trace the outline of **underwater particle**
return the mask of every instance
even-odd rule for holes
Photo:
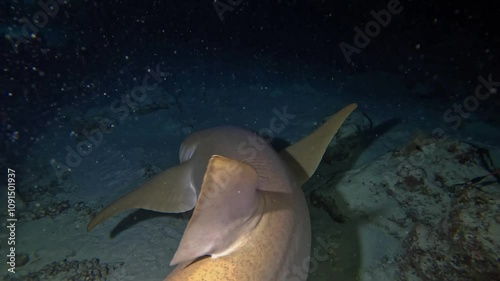
[[[10,138],[11,142],[14,142],[18,140],[19,138],[19,132],[17,131],[15,131],[10,134]]]

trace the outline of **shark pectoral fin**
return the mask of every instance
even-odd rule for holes
[[[184,212],[192,209],[196,205],[197,195],[195,189],[191,187],[190,180],[190,167],[188,161],[168,169],[157,175],[149,181],[137,189],[125,195],[104,209],[91,220],[87,227],[87,231],[91,230],[97,225],[101,223],[108,218],[121,212],[130,209],[139,208],[161,212],[170,213],[175,213]]]
[[[242,162],[214,154],[209,161],[204,177],[199,197],[192,216],[187,226],[178,248],[170,264],[174,265],[209,255],[213,257],[222,256],[229,253],[244,241],[245,234],[254,227],[259,218],[258,209],[260,195],[257,190],[258,184],[258,177],[254,168]]]
[[[315,131],[298,142],[288,147],[279,153],[287,163],[294,174],[297,175],[297,179],[300,184],[301,185],[307,181],[315,172],[329,144],[340,127],[353,110],[357,109],[357,104],[350,104],[338,112]]]

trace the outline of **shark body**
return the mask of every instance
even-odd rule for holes
[[[250,131],[230,126],[218,127],[197,132],[185,139],[180,148],[180,165],[167,169],[136,190],[124,196],[106,208],[90,222],[87,229],[90,230],[110,216],[131,208],[140,208],[163,212],[183,212],[195,209],[170,265],[178,265],[163,281],[248,281],[252,280],[267,281],[306,281],[308,275],[311,241],[310,219],[306,201],[301,186],[315,171],[328,145],[339,127],[357,105],[351,104],[340,111],[309,136],[277,153],[266,141]]]

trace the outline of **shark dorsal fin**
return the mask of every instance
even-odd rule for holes
[[[258,176],[254,168],[240,161],[220,156],[214,154],[209,161],[204,177],[201,191],[192,216],[187,226],[178,248],[170,264],[173,265],[194,260],[200,257],[208,255],[214,257],[227,255],[244,241],[245,233],[255,226],[258,219],[258,214],[257,210],[259,206]]]
[[[315,131],[298,142],[288,147],[279,153],[287,163],[292,171],[296,176],[297,180],[300,185],[304,183],[314,174],[329,144],[340,127],[353,110],[357,109],[357,104],[350,104],[338,112]]]
[[[195,205],[197,198],[196,190],[190,185],[190,172],[189,161],[168,169],[157,175],[149,181],[137,189],[125,195],[105,208],[92,219],[87,227],[87,231],[91,230],[96,226],[108,218],[126,210],[140,208],[155,211],[169,213],[178,213],[187,211],[192,209]]]

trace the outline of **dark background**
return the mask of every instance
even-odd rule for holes
[[[24,25],[20,21],[24,16],[33,22],[33,15],[42,8],[25,1],[1,1],[0,14],[2,33],[0,65],[0,126],[3,160],[19,155],[48,123],[56,117],[59,106],[70,103],[77,107],[85,107],[99,102],[98,91],[119,95],[117,83],[124,87],[134,84],[131,78],[142,76],[145,67],[159,61],[171,60],[172,66],[168,70],[175,74],[183,68],[178,65],[193,65],[216,61],[243,67],[241,56],[248,57],[248,63],[266,61],[279,71],[280,78],[291,81],[303,76],[305,72],[313,73],[308,79],[320,81],[335,72],[346,75],[363,72],[382,71],[407,75],[409,84],[417,78],[428,79],[438,75],[469,82],[473,90],[478,74],[498,76],[499,25],[500,11],[493,1],[401,1],[404,10],[398,15],[393,15],[391,22],[360,54],[353,55],[353,64],[347,63],[339,47],[342,41],[353,45],[354,27],[364,28],[365,24],[373,19],[369,11],[386,9],[388,1],[258,1],[244,1],[223,14],[223,22],[217,14],[212,1],[81,1],[73,0],[59,6],[59,10],[37,34],[21,45],[16,52],[6,36]],[[206,73],[207,83],[219,83],[228,78]],[[432,93],[432,98],[444,98],[451,93],[444,91]],[[330,69],[324,73],[317,69]]]

